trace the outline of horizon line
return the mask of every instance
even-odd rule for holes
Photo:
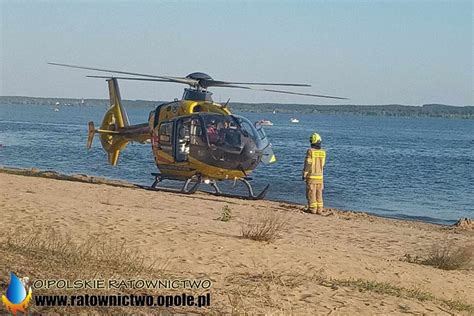
[[[432,103],[434,102],[420,104],[416,105],[408,104],[395,103],[375,104],[352,104],[348,103],[342,104],[322,104],[294,103],[286,103],[264,102],[242,102],[236,101],[234,102],[230,101],[229,104],[256,104],[265,105],[269,104],[280,105],[299,105],[310,106],[314,105],[319,106],[348,106],[346,105],[355,106],[383,106],[394,105],[412,107],[422,107],[426,105],[441,105],[451,107],[473,107],[474,105],[456,105],[440,103]],[[65,97],[47,97],[35,96],[13,95],[0,95],[0,98],[9,97],[35,98],[42,99],[55,99],[88,100],[97,100],[106,101],[110,99],[102,98],[87,98]],[[171,102],[168,100],[158,100],[136,99],[122,99],[122,101],[131,101],[160,102]],[[213,101],[217,104],[218,102]]]

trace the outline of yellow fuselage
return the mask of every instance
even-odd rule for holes
[[[156,125],[154,121],[156,116],[155,111],[150,112],[149,124],[151,132],[153,154],[157,165],[163,175],[178,178],[188,178],[199,173],[202,177],[216,180],[233,179],[238,179],[250,174],[251,170],[245,170],[245,173],[241,170],[220,168],[201,161],[189,154],[188,161],[180,162],[176,161],[172,154],[163,150],[160,144],[160,136],[159,132],[161,124],[177,118],[190,116],[199,113],[213,113],[227,116],[231,114],[229,109],[217,103],[204,101],[180,100],[166,104],[157,109],[159,111],[159,120]]]

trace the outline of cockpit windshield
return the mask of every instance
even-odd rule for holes
[[[213,114],[203,116],[205,129],[210,145],[220,146],[241,147],[242,145],[242,137],[248,137],[254,140],[257,148],[262,149],[266,146],[267,141],[263,130],[259,131],[249,120],[243,117],[235,115],[226,116],[222,115],[211,115]]]
[[[202,118],[204,119],[204,124],[209,143],[211,145],[222,146],[241,147],[241,133],[239,123],[232,116],[214,115],[206,115]]]
[[[238,123],[241,129],[243,134],[247,137],[248,137],[252,138],[255,142],[257,146],[257,148],[260,148],[260,138],[257,130],[254,126],[249,120],[244,117],[235,115],[232,115]]]
[[[267,148],[271,147],[271,146],[265,133],[262,126],[258,124],[255,125],[250,122],[247,118],[239,116],[234,115],[234,116],[239,123],[244,133],[247,133],[255,142],[258,150],[264,150]]]

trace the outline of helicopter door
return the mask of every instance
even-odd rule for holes
[[[159,131],[159,149],[163,151],[166,154],[172,156],[173,154],[172,140],[173,122],[164,122],[160,124]]]
[[[173,149],[175,160],[178,162],[183,162],[188,161],[189,157],[191,142],[191,126],[192,126],[190,118],[184,118],[177,121],[176,124],[175,135],[173,145]]]

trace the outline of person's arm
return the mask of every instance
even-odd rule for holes
[[[324,151],[324,154],[322,158],[322,167],[326,166],[325,165],[326,159],[326,152],[324,149],[323,153]]]
[[[302,180],[305,180],[310,170],[312,163],[312,159],[311,150],[308,150],[306,154],[302,176]]]

